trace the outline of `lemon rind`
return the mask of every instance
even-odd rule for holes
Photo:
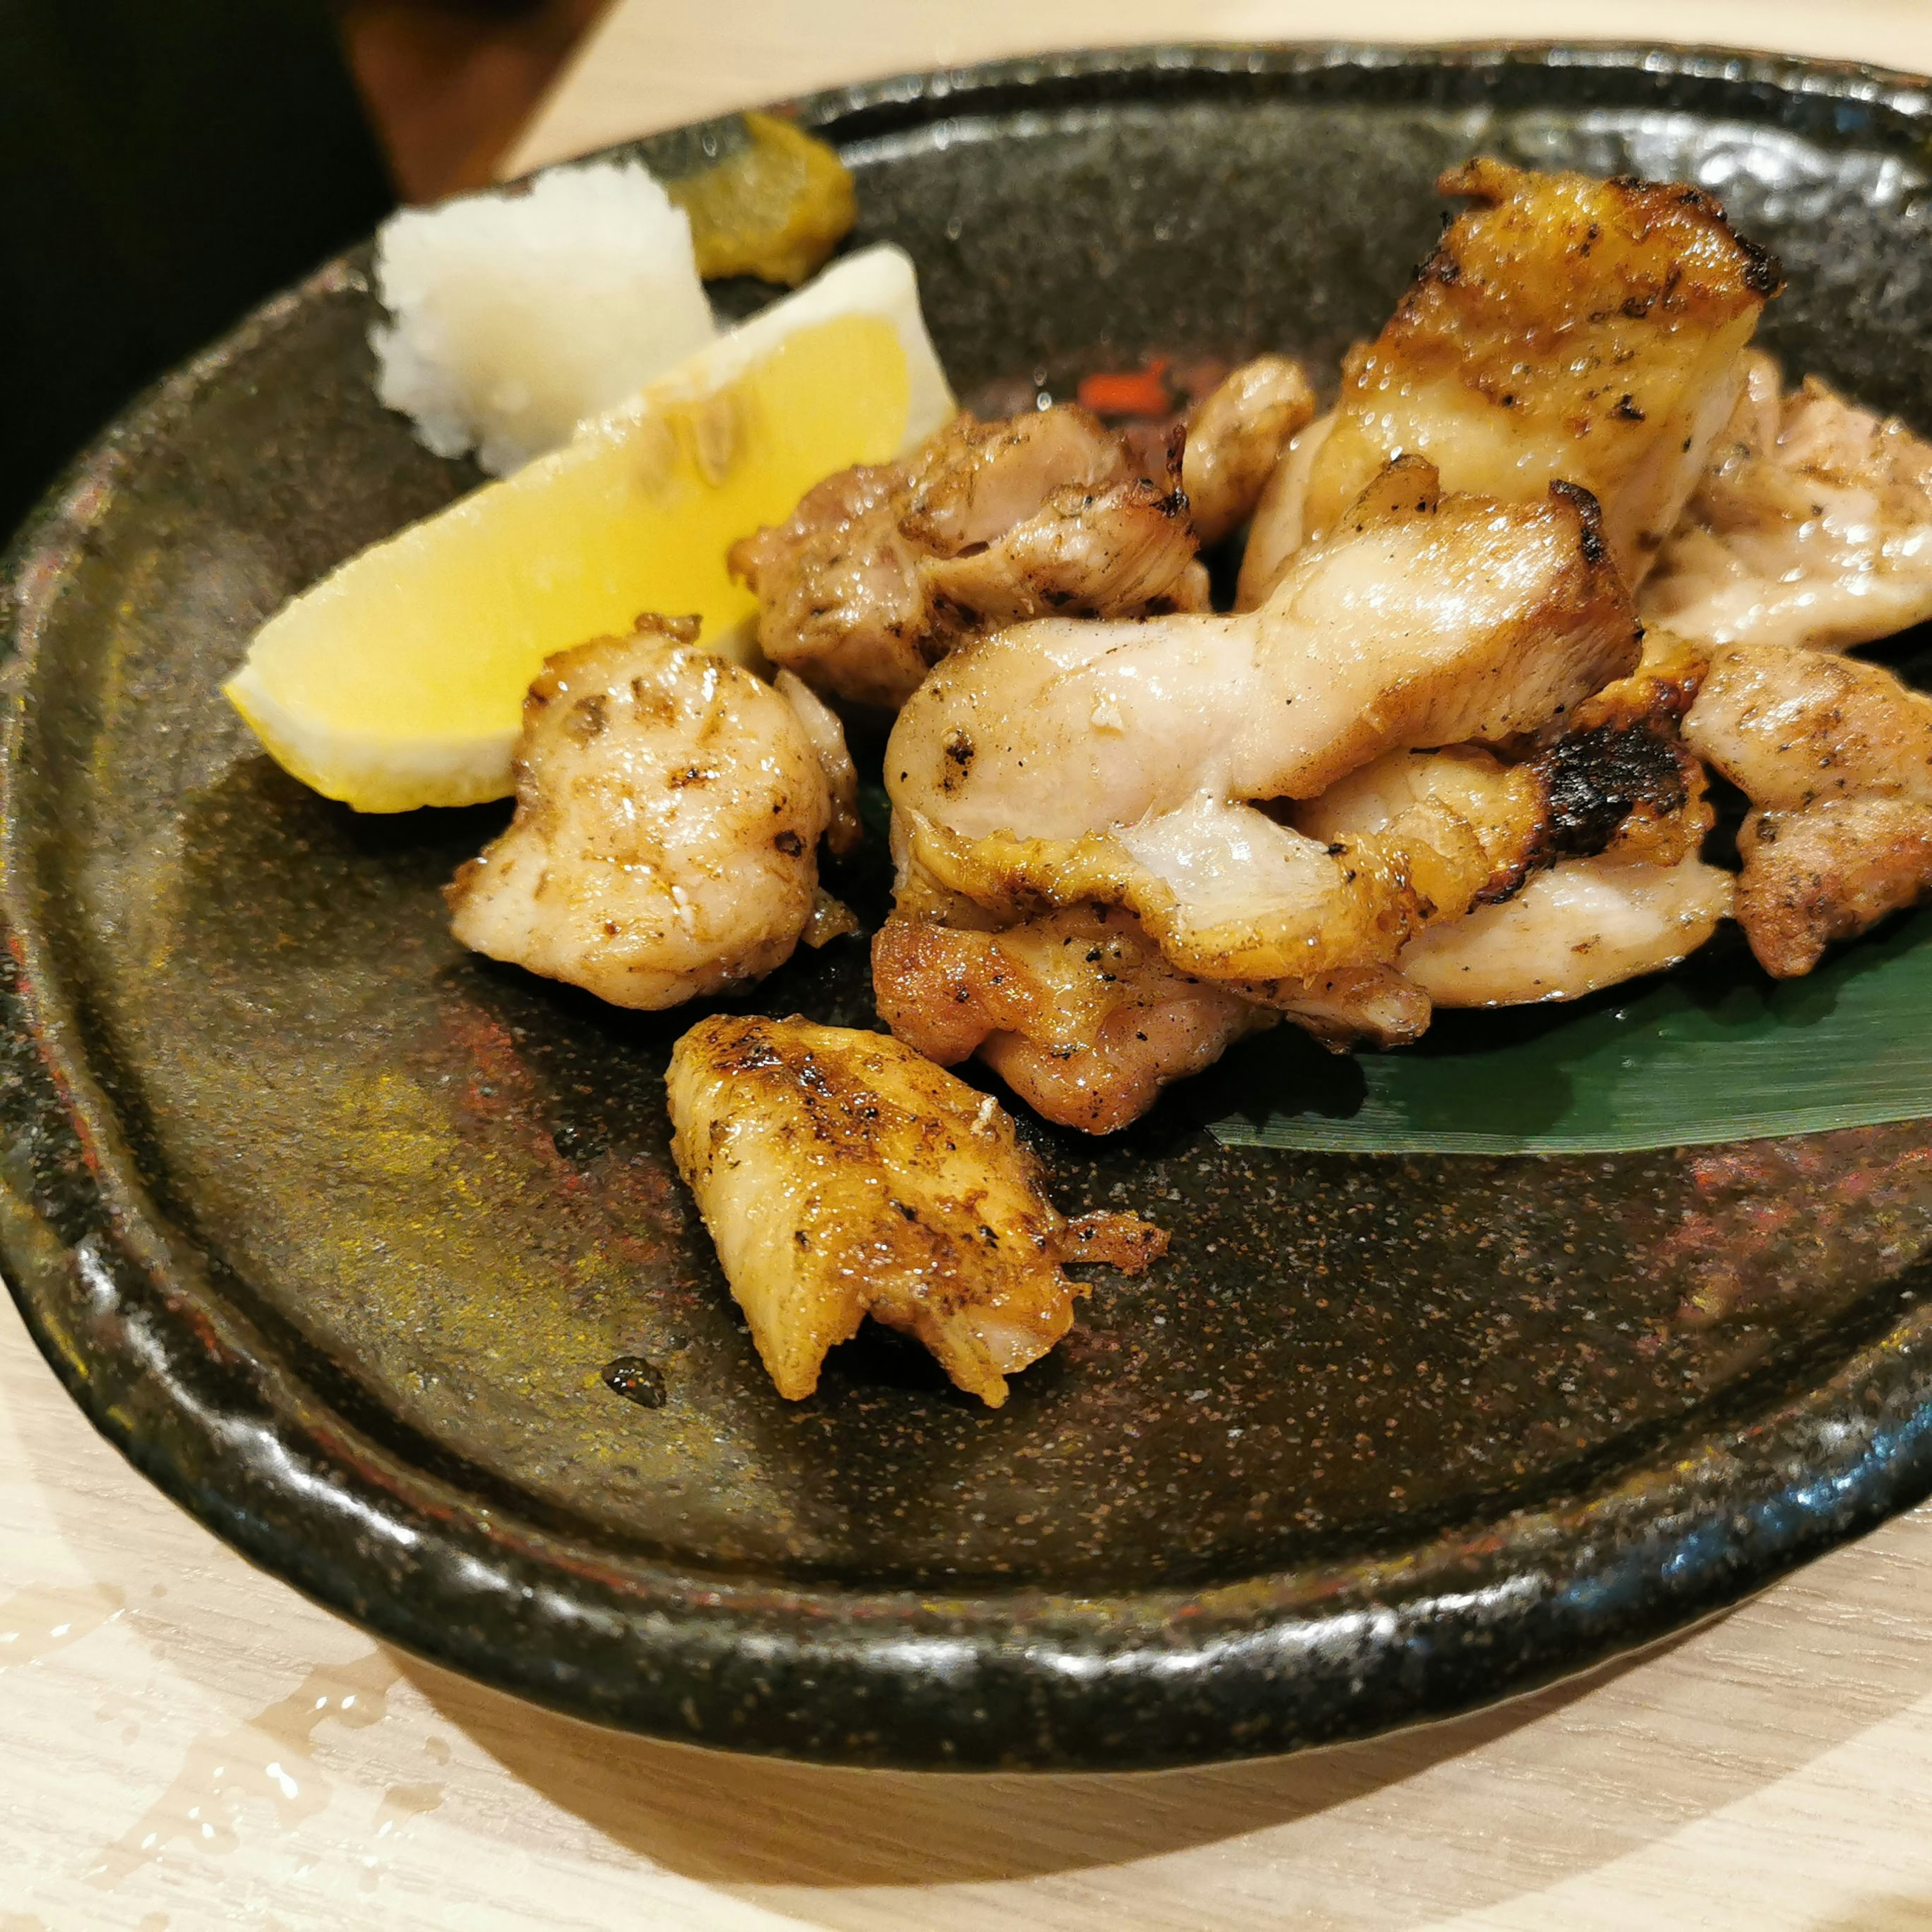
[[[310,788],[364,812],[387,812],[479,803],[508,795],[515,730],[442,733],[348,724],[292,707],[277,696],[274,674],[280,618],[297,603],[313,610],[344,595],[346,576],[383,553],[412,548],[430,524],[470,513],[480,490],[358,552],[282,608],[256,632],[246,658],[220,688],[275,761]],[[699,403],[740,380],[800,332],[849,316],[872,316],[890,326],[904,356],[908,385],[907,420],[901,453],[916,447],[950,418],[956,407],[926,326],[911,260],[892,244],[878,244],[832,265],[812,283],[720,338],[623,404],[581,424],[572,442],[490,488],[541,487],[544,475],[586,460],[586,443],[626,443],[646,418]]]

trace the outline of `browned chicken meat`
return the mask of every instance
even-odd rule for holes
[[[1569,1000],[1674,965],[1708,941],[1732,906],[1732,875],[1690,856],[1673,864],[1631,861],[1612,853],[1565,860],[1533,877],[1508,902],[1476,908],[1461,919],[1427,928],[1403,950],[1400,968],[1439,1006],[1507,1006]]]
[[[1706,674],[1703,654],[1659,633],[1639,670],[1576,706],[1555,740],[1510,764],[1478,747],[1390,755],[1354,773],[1294,814],[1298,827],[1329,840],[1384,837],[1428,805],[1438,816],[1433,843],[1446,845],[1458,820],[1477,833],[1495,866],[1490,883],[1460,915],[1430,920],[1400,952],[1399,972],[1436,1006],[1508,1005],[1571,998],[1676,963],[1707,940],[1730,907],[1731,878],[1696,856],[1713,820],[1702,767],[1684,742],[1679,728]]]
[[[1129,909],[1178,972],[1222,982],[1322,982],[1340,968],[1388,964],[1423,917],[1462,908],[1488,883],[1492,862],[1478,842],[1437,856],[1388,839],[1336,847],[1292,829],[1250,802],[1310,797],[1382,752],[1536,732],[1633,665],[1639,653],[1629,599],[1596,537],[1588,497],[1557,491],[1537,505],[1442,496],[1426,464],[1394,464],[1331,540],[1303,552],[1265,609],[1244,616],[1179,616],[1132,624],[1052,622],[1020,627],[970,645],[938,670],[902,712],[888,748],[886,774],[902,858],[1000,918],[1088,903]]]
[[[782,694],[740,667],[694,646],[698,620],[646,618],[632,638],[598,640],[552,657],[530,689],[515,762],[517,808],[510,828],[458,874],[448,892],[455,937],[477,951],[574,984],[621,1006],[660,1008],[760,977],[788,958],[800,940],[850,929],[817,890],[817,847],[830,829],[843,842],[856,837],[855,778],[836,720],[808,692]]]
[[[899,909],[874,939],[874,975],[880,1013],[896,1036],[931,1059],[950,1066],[976,1053],[1019,1096],[1050,1120],[1096,1134],[1112,1132],[1145,1112],[1165,1085],[1210,1065],[1240,1034],[1273,1024],[1279,1016],[1230,988],[1192,979],[1172,968],[1131,914],[1107,905],[1067,909],[996,930],[914,914],[902,890]]]
[[[717,1016],[698,1023],[677,1042],[667,1077],[675,1158],[716,1245],[722,1266],[778,1393],[798,1400],[815,1390],[825,1356],[870,1316],[923,1342],[956,1384],[997,1408],[1007,1399],[1006,1378],[1045,1354],[1068,1330],[1075,1298],[1088,1290],[1063,1273],[1064,1262],[1101,1262],[1136,1270],[1162,1252],[1166,1236],[1131,1214],[1094,1214],[1069,1223],[1044,1196],[1039,1171],[999,1106],[891,1037],[806,1022]]]
[[[1777,978],[1800,976],[1812,970],[1831,943],[1856,936],[1888,915],[1919,902],[1932,888],[1932,807],[1897,795],[1879,794],[1817,804],[1790,815],[1763,811],[1750,814],[1738,839],[1744,866],[1739,878],[1737,916],[1761,964]]]
[[[1411,1042],[1426,1028],[1430,1004],[1422,989],[1388,968],[1349,967],[1307,982],[1232,982],[1197,979],[1175,970],[1130,912],[1100,905],[1052,913],[994,931],[895,911],[874,940],[874,972],[880,1012],[897,1036],[947,1065],[975,1053],[1045,1118],[1091,1133],[1111,1132],[1144,1114],[1167,1084],[1204,1070],[1240,1036],[1287,1018],[1338,1050],[1365,1041],[1388,1047]]]
[[[1317,406],[1315,394],[1299,364],[1280,356],[1266,354],[1238,368],[1204,399],[1186,424],[1180,477],[1196,536],[1204,548],[1220,542],[1252,517],[1290,441],[1312,419]]]
[[[1797,977],[1810,971],[1831,942],[1855,935],[1932,890],[1932,700],[1906,686],[1886,668],[1792,646],[1750,644],[1720,647],[1684,728],[1693,748],[1745,794],[1752,806],[1741,834],[1737,916],[1760,963],[1776,977]]]
[[[1480,159],[1443,176],[1439,188],[1474,205],[1452,224],[1379,338],[1350,352],[1333,417],[1303,432],[1256,518],[1240,587],[1242,608],[1259,605],[1294,549],[1332,530],[1366,484],[1393,456],[1418,453],[1437,464],[1447,488],[1510,500],[1539,496],[1555,480],[1588,489],[1603,506],[1604,539],[1629,583],[1640,582],[1682,508],[1738,395],[1742,356],[1763,304],[1781,285],[1777,264],[1732,232],[1710,196],[1684,186],[1528,172]]]
[[[1039,625],[972,645],[938,670],[902,713],[886,754],[901,878],[897,908],[874,945],[874,989],[894,1032],[948,1063],[976,1052],[1048,1118],[1106,1132],[1144,1112],[1163,1084],[1201,1070],[1242,1034],[1282,1016],[1334,1046],[1402,1043],[1426,1028],[1436,984],[1467,992],[1471,980],[1409,972],[1417,938],[1517,895],[1534,872],[1597,854],[1663,878],[1695,852],[1711,820],[1701,772],[1678,732],[1704,667],[1699,655],[1662,644],[1640,668],[1628,596],[1594,538],[1588,499],[1558,492],[1537,507],[1442,496],[1426,464],[1395,464],[1341,532],[1302,553],[1265,610],[1248,618],[1175,617],[1131,626]],[[1602,951],[1600,971],[1648,970],[1628,944]],[[1549,997],[1551,976],[1539,971],[1518,996]]]
[[[1932,616],[1932,448],[1899,422],[1855,406],[1814,376],[1788,392],[1771,356],[1751,352],[1745,388],[1680,523],[1668,540],[1640,601],[1645,620],[1706,642],[1789,644],[1837,650],[1875,640]]]
[[[766,656],[824,691],[874,706],[896,708],[958,639],[981,628],[1060,611],[1104,616],[1207,608],[1207,583],[1179,490],[1136,474],[1122,441],[1082,409],[1063,405],[990,424],[958,416],[910,463],[850,469],[814,487],[784,524],[763,529],[733,548],[730,566],[760,599],[758,643]]]

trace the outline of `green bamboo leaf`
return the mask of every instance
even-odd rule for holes
[[[1777,983],[1757,969],[1735,929],[1675,971],[1568,1005],[1441,1012],[1420,1042],[1394,1052],[1334,1057],[1288,1028],[1238,1050],[1214,1096],[1228,1111],[1210,1129],[1224,1144],[1325,1151],[1519,1153],[1622,1152],[1877,1124],[1932,1115],[1932,910],[1924,910],[1838,950],[1808,979]]]

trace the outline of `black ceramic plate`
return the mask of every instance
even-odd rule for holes
[[[837,1352],[816,1398],[790,1407],[770,1390],[667,1157],[662,1071],[688,1014],[630,1016],[458,951],[436,889],[503,818],[501,809],[363,820],[307,793],[263,758],[214,691],[261,618],[332,564],[476,480],[424,454],[370,394],[370,296],[355,256],[269,307],[140,406],[86,458],[18,549],[5,754],[4,910],[18,986],[8,994],[0,1228],[10,1279],[40,1343],[97,1426],[163,1488],[248,1556],[384,1636],[500,1685],[593,1719],[712,1744],[879,1764],[1130,1767],[1268,1751],[1370,1732],[1528,1686],[1720,1606],[1932,1486],[1932,1336],[1916,1264],[1932,1238],[1932,1134],[1918,1125],[1721,1150],[1589,1159],[1324,1157],[1220,1147],[1201,1126],[1228,1108],[1214,1076],[1106,1144],[1029,1126],[1067,1208],[1130,1203],[1172,1228],[1172,1256],[1141,1282],[1103,1281],[1068,1340],[994,1414],[951,1391],[922,1354],[881,1334]],[[939,348],[962,392],[1064,388],[1082,370],[1286,346],[1324,367],[1380,321],[1437,230],[1433,176],[1472,153],[1705,183],[1789,268],[1769,341],[1870,402],[1932,423],[1928,100],[1918,84],[1858,70],[1685,52],[1217,49],[1057,59],[878,85],[805,103],[858,174],[862,230],[912,251]],[[865,1022],[864,948],[848,940],[775,976],[758,1006]],[[662,1407],[623,1400],[600,1372],[626,1355],[662,1372]],[[876,859],[842,884],[875,916],[884,889]]]

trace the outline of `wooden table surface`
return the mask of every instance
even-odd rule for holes
[[[0,1932],[200,1932],[200,1928],[726,1928],[799,1925],[890,1932],[1076,1928],[1708,1928],[1884,1932],[1932,1928],[1932,1506],[1899,1520],[1664,1648],[1487,1713],[1379,1742],[1252,1766],[1139,1778],[937,1778],[830,1772],[728,1758],[606,1734],[524,1706],[388,1648],[252,1570],[135,1477],[75,1412],[0,1301]],[[1356,0],[1347,10],[1216,0],[630,0],[615,10],[512,158],[520,166],[698,114],[839,80],[1052,44],[1348,32],[1358,38],[1547,37],[1584,31],[1834,52],[1932,70],[1932,5],[1622,0],[1614,13],[1516,0]]]

